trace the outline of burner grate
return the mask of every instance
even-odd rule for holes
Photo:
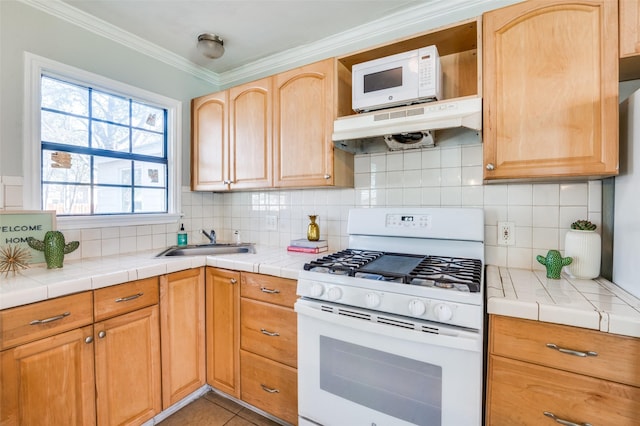
[[[360,278],[386,281],[392,283],[398,283],[455,290],[466,292],[480,292],[482,269],[481,260],[456,257],[414,255],[361,250],[347,249],[317,259],[304,265],[304,269],[309,271],[339,275],[346,275]]]
[[[410,274],[410,284],[438,287],[441,288],[454,288],[461,291],[476,292],[480,291],[482,271],[482,264],[480,260],[476,259],[436,256],[427,256]]]
[[[315,260],[304,265],[305,270],[328,273],[338,275],[345,275],[354,276],[357,270],[361,267],[383,255],[383,252],[359,250],[351,250],[347,249],[323,257]]]

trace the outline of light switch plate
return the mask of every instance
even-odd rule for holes
[[[265,230],[270,231],[277,231],[278,229],[278,217],[275,215],[266,215],[265,218],[266,223],[265,226]]]

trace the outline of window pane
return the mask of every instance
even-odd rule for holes
[[[131,186],[132,182],[132,162],[128,160],[97,156],[94,156],[94,183],[99,184],[105,184],[126,185]]]
[[[43,141],[60,143],[76,146],[88,147],[88,120],[84,118],[78,118],[64,114],[42,111],[41,120],[41,138]]]
[[[158,157],[164,157],[164,135],[155,133],[133,129],[132,132],[133,139],[132,140],[132,152],[139,154],[148,155]]]
[[[135,188],[135,196],[134,213],[158,213],[166,211],[166,193],[164,189]]]
[[[90,186],[69,185],[43,184],[42,190],[43,192],[43,210],[54,210],[61,215],[81,215],[90,214]]]
[[[129,125],[129,101],[119,96],[112,95],[96,91],[93,91],[92,96],[92,116],[95,118],[111,122],[122,124]]]
[[[104,149],[122,152],[129,152],[129,128],[121,126],[97,122],[92,122],[92,141],[91,146],[94,148]]]
[[[90,183],[90,156],[59,151],[42,150],[42,180],[45,181],[67,183]]]
[[[134,184],[137,186],[153,186],[163,188],[166,182],[166,166],[162,164],[136,161],[134,162],[135,176]]]
[[[159,132],[164,132],[164,110],[135,102],[132,102],[132,126],[154,131]]]
[[[95,214],[122,213],[131,213],[131,188],[123,187],[96,187],[94,194],[95,197],[94,210]]]
[[[84,116],[88,116],[88,89],[74,84],[62,82],[54,79],[43,76],[41,87],[41,107],[54,109],[59,111],[71,113]]]

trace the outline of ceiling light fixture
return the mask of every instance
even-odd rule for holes
[[[225,52],[223,40],[217,35],[208,33],[203,33],[198,36],[197,48],[204,56],[212,59],[216,59],[222,56]]]

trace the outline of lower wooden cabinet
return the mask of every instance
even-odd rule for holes
[[[94,325],[95,343],[95,360],[98,425],[138,425],[150,419],[161,411],[161,404],[159,311],[157,304],[100,322]]]
[[[531,425],[554,424],[551,420],[551,416],[571,423],[564,424],[579,424],[628,426],[637,425],[640,418],[640,388],[515,360],[498,356],[490,356],[489,364],[492,372],[489,386],[490,402],[488,407],[489,417],[488,425]]]
[[[574,327],[495,315],[490,315],[489,326],[489,348],[487,382],[487,425],[530,425],[553,424],[554,418],[557,423],[626,426],[637,425],[640,418],[640,371],[637,356],[640,351],[640,339],[616,335]]]
[[[297,369],[241,349],[241,378],[242,400],[292,424],[297,424],[298,417],[297,408]]]
[[[165,409],[192,393],[205,384],[205,319],[204,296],[205,291],[204,268],[197,268],[160,276],[160,309],[162,380],[162,408]]]
[[[292,424],[297,424],[297,318],[293,308],[296,298],[296,281],[271,276],[249,273],[241,273],[240,331],[241,399]]]
[[[240,272],[208,267],[206,273],[206,324],[207,346],[207,381],[209,385],[239,399],[240,397],[240,365],[239,342],[240,301]]]
[[[0,425],[5,426],[34,425],[55,425],[84,426],[96,424],[94,363],[93,326],[89,325],[12,348],[0,353]]]

